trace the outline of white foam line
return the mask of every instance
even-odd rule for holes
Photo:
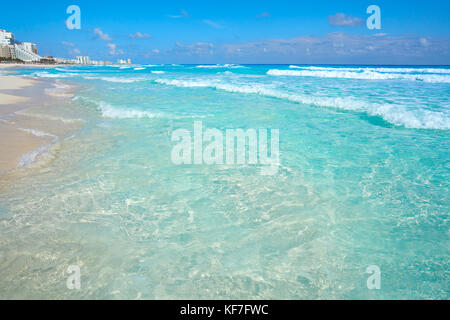
[[[140,118],[153,118],[158,117],[158,114],[140,110],[119,108],[105,102],[101,101],[98,104],[103,116],[109,118],[119,119]]]
[[[18,167],[28,167],[38,162],[39,158],[45,154],[50,152],[50,148],[58,143],[59,140],[58,137],[52,134],[33,129],[23,128],[17,128],[20,130],[34,135],[38,137],[45,137],[47,136],[52,138],[52,142],[49,144],[40,146],[34,150],[23,155],[19,158],[18,163]]]
[[[351,71],[356,72],[371,71],[389,73],[431,73],[446,74],[450,74],[450,69],[444,68],[424,68],[426,67],[420,68],[421,67],[415,68],[397,68],[391,67],[393,68],[379,67],[326,67],[306,66],[302,66],[290,65],[289,68],[292,69],[313,70],[332,71]]]
[[[194,66],[197,68],[246,68],[245,66],[232,64],[218,64],[216,65],[200,65]]]
[[[57,117],[49,115],[45,115],[39,114],[29,113],[25,111],[19,111],[15,112],[15,114],[20,115],[36,118],[43,119],[47,119],[53,121],[60,121],[64,123],[71,123],[80,122],[84,122],[84,120],[80,119],[68,119],[61,117]]]
[[[422,74],[418,75],[394,73],[383,73],[371,71],[365,71],[360,73],[349,71],[328,71],[296,70],[288,70],[271,69],[266,73],[272,76],[289,76],[308,77],[331,78],[353,79],[370,80],[390,80],[394,79],[405,80],[421,81],[433,83],[450,83],[450,75],[440,75]]]
[[[119,83],[131,83],[143,81],[146,81],[146,79],[140,78],[130,78],[110,77],[101,77],[87,76],[83,76],[84,79],[91,80],[100,80],[108,82]]]
[[[55,135],[48,133],[40,131],[35,129],[23,128],[17,128],[20,130],[29,133],[38,137],[47,137],[45,136],[51,137],[55,139],[56,138],[57,140],[57,137]]]
[[[158,79],[154,81],[161,84],[185,88],[212,88],[234,93],[256,94],[268,97],[276,98],[309,105],[313,105],[321,107],[328,107],[353,111],[364,112],[373,116],[378,116],[395,125],[402,126],[409,128],[428,129],[450,129],[450,118],[442,113],[425,110],[419,110],[415,111],[407,110],[405,106],[384,104],[366,103],[349,98],[334,97],[318,97],[282,92],[256,84],[250,85],[236,85],[228,84],[217,81],[201,81],[169,79]]]

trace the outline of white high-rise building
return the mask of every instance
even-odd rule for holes
[[[37,48],[35,44],[33,43],[27,42],[23,42],[18,45],[24,50],[32,53],[37,54]]]
[[[11,54],[9,46],[5,45],[0,45],[0,58],[4,58],[9,59],[11,58]]]
[[[15,41],[14,36],[11,32],[7,32],[6,30],[0,29],[0,44],[1,48],[0,52],[0,56],[4,58],[18,59],[23,61],[32,62],[36,62],[40,61],[41,57],[37,53],[37,49],[36,44],[28,42],[19,43]]]
[[[77,56],[77,63],[80,64],[86,65],[91,64],[90,57],[88,56]]]
[[[17,59],[16,55],[15,46],[11,45],[0,45],[0,58],[13,59],[13,60]]]
[[[126,60],[122,59],[118,59],[117,62],[119,64],[131,64],[131,59]]]
[[[0,45],[13,45],[14,43],[14,35],[10,32],[5,31],[7,30],[0,29]]]
[[[21,44],[15,44],[14,47],[15,54],[17,59],[28,62],[39,62],[42,58],[34,52],[38,52],[33,49],[33,48],[26,45],[24,46]]]
[[[15,60],[17,59],[16,50],[15,52],[15,47],[16,46],[12,45],[7,46],[9,47],[11,59]]]

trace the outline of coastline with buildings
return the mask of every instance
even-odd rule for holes
[[[15,75],[16,71],[20,72],[29,69],[48,69],[60,66],[88,66],[127,65],[132,64],[131,59],[119,59],[115,62],[107,60],[101,61],[92,59],[88,56],[78,56],[74,58],[66,58],[40,55],[37,44],[32,42],[22,42],[17,40],[13,33],[0,28],[0,137],[0,149],[4,151],[0,161],[0,188],[5,179],[9,180],[12,175],[20,174],[22,167],[28,167],[29,163],[34,162],[56,145],[59,140],[79,127],[80,123],[67,120],[74,91],[74,87],[54,79],[40,79]],[[40,116],[36,117],[22,114],[29,111]],[[55,105],[50,112],[47,105]],[[33,124],[32,129],[24,129],[30,126],[30,120]],[[58,109],[58,117],[52,114]],[[14,69],[14,74],[10,74],[9,69]]]
[[[13,33],[4,29],[0,29],[0,63],[5,64],[5,63],[12,64],[39,64],[52,65],[57,64],[80,65],[108,65],[119,64],[121,65],[126,64],[131,65],[132,63],[131,59],[123,60],[125,59],[118,59],[116,63],[106,60],[105,61],[91,60],[89,56],[78,56],[74,59],[69,59],[60,57],[46,56],[41,56],[38,54],[37,45],[31,42],[21,42],[16,40]]]

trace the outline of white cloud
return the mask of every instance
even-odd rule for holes
[[[160,54],[160,50],[156,48],[151,51],[144,54],[145,59],[146,58],[149,58],[153,56],[159,55]]]
[[[122,50],[118,49],[116,44],[112,43],[108,43],[107,45],[109,49],[109,53],[110,55],[114,55],[123,54],[124,52]]]
[[[214,28],[218,29],[222,29],[224,27],[218,23],[211,20],[206,19],[202,21],[204,22],[202,23],[204,23]]]
[[[258,18],[264,18],[271,17],[271,14],[267,12],[263,12],[263,13],[257,15]]]
[[[99,28],[95,28],[93,31],[94,35],[99,39],[105,41],[112,41],[112,40],[109,35],[105,33]]]
[[[430,43],[427,38],[420,38],[419,40],[423,47],[427,47],[431,44]]]
[[[188,12],[187,12],[183,9],[180,10],[180,11],[185,18],[189,18],[190,16]]]
[[[266,48],[277,59],[284,61],[289,60],[289,61],[309,58],[326,63],[330,62],[351,61],[356,58],[360,61],[364,61],[378,63],[405,63],[411,61],[418,61],[426,57],[434,61],[436,56],[440,55],[443,60],[446,55],[449,60],[450,50],[450,39],[434,39],[406,36],[373,36],[351,35],[338,32],[329,34],[323,37],[311,37],[303,36],[292,39],[271,39],[245,43],[233,44],[226,44],[215,50],[225,52],[228,56],[232,56],[236,55],[250,59],[252,57],[257,58],[255,53],[259,52],[259,48]]]
[[[364,21],[360,18],[356,17],[352,17],[343,13],[336,13],[335,15],[331,16],[329,16],[328,21],[329,19],[329,24],[333,26],[342,26],[349,27],[360,26],[364,24]]]
[[[394,36],[390,35],[358,35],[335,32],[321,37],[303,36],[290,39],[266,39],[243,43],[231,43],[215,46],[211,43],[199,42],[185,45],[177,41],[174,48],[160,52],[159,57],[171,59],[175,58],[182,63],[203,63],[207,61],[214,63],[303,63],[314,63],[395,64],[425,64],[434,63],[447,64],[450,59],[450,38],[429,38],[407,35]]]
[[[186,18],[190,18],[190,14],[186,11],[183,9],[180,10],[181,15],[165,15],[168,17],[173,19]]]
[[[68,51],[70,55],[80,55],[81,53],[81,52],[78,48],[74,47],[76,46],[75,43],[64,41],[62,41],[61,44],[67,47]]]
[[[71,47],[75,47],[75,44],[70,42],[62,41],[61,44],[65,46]]]
[[[214,44],[205,42],[197,42],[189,45],[185,45],[178,41],[177,41],[174,48],[165,52],[167,54],[172,55],[179,55],[184,56],[182,55],[191,56],[210,56],[214,54],[215,52],[215,48]]]
[[[150,35],[146,33],[137,32],[133,34],[128,35],[132,38],[135,39],[137,38],[138,39],[146,39],[144,38],[150,39],[151,37]]]

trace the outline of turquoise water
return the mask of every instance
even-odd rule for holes
[[[70,103],[71,116],[62,113],[61,118],[83,122],[82,129],[61,141],[51,160],[35,169],[0,193],[0,298],[191,299],[449,299],[449,274],[450,88],[450,71],[449,67],[297,66],[266,65],[262,66],[220,65],[214,66],[144,65],[140,66],[68,67],[24,70],[21,74],[76,86],[77,93]],[[171,133],[178,128],[193,130],[194,121],[202,121],[203,126],[224,131],[230,128],[279,129],[280,167],[274,176],[262,176],[259,165],[174,165],[171,159]],[[77,264],[81,271],[81,291],[66,289],[66,268]],[[365,270],[372,265],[380,266],[381,290],[368,290]]]

